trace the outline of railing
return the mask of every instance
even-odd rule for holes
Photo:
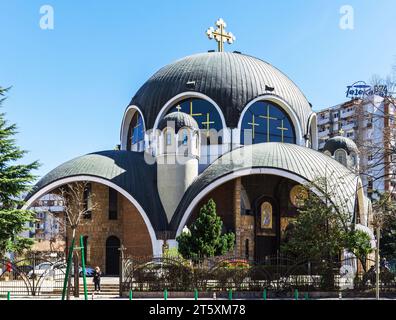
[[[375,285],[375,272],[373,268],[365,271],[353,258],[335,262],[299,260],[280,256],[275,256],[256,262],[234,257],[200,260],[195,262],[175,257],[123,258],[123,278],[120,290],[125,297],[129,291],[151,292],[167,290],[184,292],[197,290],[202,291],[225,291],[231,289],[235,291],[261,291],[265,289],[281,293],[297,289],[310,292],[319,291],[344,291],[373,292]],[[396,291],[395,274],[384,268],[381,272],[381,281],[380,285],[381,291]],[[367,265],[374,265],[374,261],[367,261]]]
[[[15,261],[11,261],[7,259],[0,259],[0,295],[4,296],[8,294],[23,296],[34,295],[32,296],[43,295],[60,295],[62,290],[65,273],[65,259],[60,255],[53,257],[35,253],[33,254],[29,254],[22,259]],[[70,283],[71,287],[74,283]]]

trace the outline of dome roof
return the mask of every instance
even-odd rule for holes
[[[348,138],[341,136],[335,136],[337,137],[333,137],[326,141],[325,146],[324,144],[323,152],[328,151],[333,155],[336,150],[340,149],[344,149],[349,154],[352,152],[357,153],[355,154],[359,153],[358,147],[357,146],[354,141]]]
[[[357,184],[359,180],[358,176],[347,168],[335,160],[318,151],[305,147],[293,144],[274,142],[242,146],[242,148],[236,149],[223,155],[208,167],[203,172],[193,183],[187,190],[180,203],[171,221],[171,227],[175,229],[179,226],[184,213],[202,191],[216,181],[228,175],[232,179],[238,177],[238,171],[245,171],[249,170],[247,174],[252,174],[250,170],[259,168],[272,169],[278,169],[287,173],[293,173],[304,179],[307,183],[314,181],[320,177],[329,177],[326,181],[329,190],[334,190],[334,193],[330,195],[331,200],[340,208],[344,208],[346,212],[353,214],[354,210]]]
[[[68,161],[60,165],[41,178],[30,193],[25,200],[27,200],[34,196],[39,190],[65,178],[77,177],[80,176],[101,178],[113,183],[131,195],[140,205],[143,208],[155,230],[163,230],[167,227],[167,222],[165,213],[159,197],[156,181],[157,177],[156,165],[147,164],[144,153],[125,151],[108,150],[84,155]]]
[[[204,94],[214,100],[222,110],[228,127],[237,127],[240,115],[247,103],[261,95],[271,95],[282,98],[289,104],[296,114],[306,134],[309,116],[313,113],[310,104],[297,86],[283,73],[271,65],[259,59],[238,53],[224,52],[210,52],[192,55],[181,59],[164,67],[154,74],[138,91],[129,104],[136,105],[142,111],[146,124],[146,128],[153,128],[156,119],[161,109],[170,99],[183,92],[195,92]]]
[[[161,120],[158,125],[158,129],[161,130],[169,126],[173,128],[173,126],[176,133],[182,128],[185,127],[193,129],[199,130],[199,128],[198,124],[194,118],[187,114],[183,112],[174,112],[167,115],[163,118]]]

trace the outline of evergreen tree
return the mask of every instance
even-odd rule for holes
[[[26,225],[35,220],[32,212],[27,210],[21,210],[20,208],[25,203],[21,198],[30,188],[30,184],[34,181],[35,177],[30,171],[37,169],[39,165],[37,161],[26,165],[22,164],[17,164],[23,157],[26,152],[22,150],[17,146],[13,136],[17,133],[15,124],[7,124],[4,113],[0,113],[0,257],[7,252],[20,252],[27,248],[32,244],[32,240],[20,236],[21,233],[26,230]],[[8,89],[0,88],[0,108],[5,99],[4,96]]]
[[[395,261],[396,259],[396,221],[390,221],[389,224],[384,227],[381,231],[380,252],[381,256],[385,258],[389,261]]]
[[[202,207],[198,217],[192,224],[190,230],[185,229],[181,235],[177,237],[179,251],[183,257],[190,258],[195,261],[205,259],[203,258],[226,254],[228,252],[234,248],[235,237],[234,233],[222,234],[222,229],[223,223],[216,212],[216,204],[211,198],[207,204]]]

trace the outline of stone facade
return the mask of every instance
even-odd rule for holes
[[[132,203],[118,192],[118,208],[117,219],[113,220],[109,220],[109,187],[96,183],[92,183],[92,193],[94,196],[93,200],[97,205],[93,211],[90,219],[83,219],[76,231],[77,239],[82,235],[88,237],[87,244],[86,264],[89,266],[99,266],[106,274],[106,241],[111,236],[117,237],[125,248],[124,254],[135,256],[147,256],[152,255],[152,247],[150,237],[146,226],[143,219],[138,211]],[[68,248],[70,246],[71,232],[70,227],[67,230]]]

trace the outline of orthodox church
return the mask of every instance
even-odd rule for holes
[[[324,176],[335,191],[333,201],[344,208],[351,216],[352,221],[367,229],[370,222],[370,204],[363,193],[359,176],[355,173],[359,160],[357,148],[350,139],[338,137],[328,140],[323,153],[318,152],[317,117],[305,95],[284,73],[265,61],[239,52],[224,52],[224,42],[232,43],[236,37],[225,31],[225,22],[219,19],[216,28],[209,28],[207,35],[218,42],[218,50],[187,56],[164,67],[154,74],[135,94],[124,112],[120,130],[120,144],[118,150],[101,151],[84,155],[61,164],[42,178],[28,198],[26,208],[44,195],[50,193],[71,182],[90,181],[90,190],[99,204],[90,214],[85,216],[86,222],[78,228],[77,233],[83,235],[87,249],[87,264],[100,266],[108,274],[118,274],[120,247],[124,248],[124,253],[133,256],[161,256],[164,247],[177,247],[176,237],[194,221],[202,205],[212,198],[216,203],[218,215],[222,218],[225,232],[232,231],[236,234],[235,255],[249,259],[259,259],[279,252],[287,224],[296,217],[302,195],[307,192],[304,185]],[[310,190],[319,194],[321,190]]]

